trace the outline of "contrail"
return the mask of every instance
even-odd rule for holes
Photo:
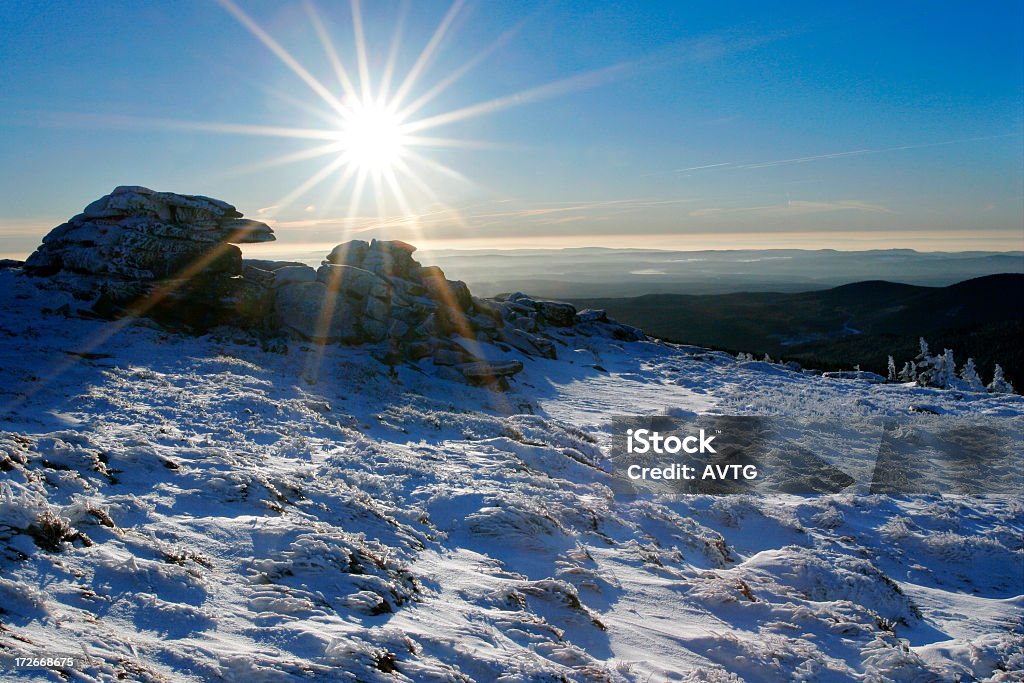
[[[728,162],[719,163],[697,166],[679,169],[672,171],[674,173],[683,173],[691,171],[707,169],[711,168],[731,166],[732,164]]]

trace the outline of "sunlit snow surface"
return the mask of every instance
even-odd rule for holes
[[[428,365],[400,367],[394,377],[364,349],[327,349],[316,384],[309,383],[312,352],[293,342],[285,354],[261,349],[230,333],[190,339],[140,322],[75,356],[103,333],[106,323],[49,313],[66,302],[0,270],[0,589],[0,646],[5,654],[52,653],[79,657],[72,680],[654,681],[799,680],[1015,680],[1024,665],[1024,507],[1019,497],[731,496],[626,501],[612,498],[605,470],[611,417],[623,413],[679,414],[902,415],[921,403],[955,416],[1018,420],[1024,413],[1020,399],[823,379],[688,347],[568,339],[558,361],[530,360],[505,395],[438,380]],[[65,517],[82,536],[51,552],[40,549],[24,531],[46,509]],[[58,680],[57,673],[20,672],[19,679]]]

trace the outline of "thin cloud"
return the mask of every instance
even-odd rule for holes
[[[21,221],[0,221],[0,236],[5,237],[18,237],[42,235],[63,222],[63,219],[53,219],[51,220]]]
[[[788,39],[803,31],[789,29],[755,34],[735,30],[726,30],[680,41],[667,45],[653,53],[642,61],[643,66],[658,67],[680,63],[688,63],[705,64],[748,51],[775,42]]]
[[[582,221],[589,220],[589,216],[575,215],[570,216],[565,216],[557,218],[545,219],[538,219],[532,222],[548,225],[560,225]]]
[[[765,216],[792,216],[826,212],[843,211],[861,211],[875,213],[893,213],[887,207],[858,200],[840,200],[831,202],[813,201],[791,201],[784,204],[749,207],[709,207],[689,212],[690,217],[702,218],[742,214],[749,214]]]
[[[322,229],[334,226],[344,226],[351,231],[365,231],[379,228],[416,226],[420,228],[451,225],[456,215],[468,225],[472,225],[476,229],[493,225],[509,225],[517,220],[538,224],[558,225],[583,221],[595,221],[604,220],[609,216],[636,210],[693,203],[694,199],[679,199],[661,200],[642,198],[630,198],[587,202],[563,202],[526,206],[516,209],[508,207],[517,200],[498,199],[491,202],[464,207],[448,207],[438,210],[409,215],[374,216],[362,215],[326,216],[314,218],[299,218],[269,221],[275,229]]]

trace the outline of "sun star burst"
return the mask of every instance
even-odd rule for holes
[[[428,179],[471,181],[425,150],[447,148],[480,149],[494,145],[459,138],[430,135],[430,131],[525,103],[592,86],[621,74],[623,64],[576,75],[534,88],[433,114],[423,110],[522,29],[529,18],[525,18],[460,66],[442,75],[425,89],[422,81],[465,5],[465,0],[454,0],[407,73],[400,79],[394,70],[402,37],[404,15],[397,20],[384,68],[380,74],[372,74],[360,0],[350,0],[349,5],[355,60],[344,60],[312,0],[303,0],[304,8],[336,79],[336,84],[324,84],[233,0],[217,0],[229,13],[316,94],[329,111],[320,111],[312,104],[297,102],[305,109],[335,124],[327,130],[229,123],[164,121],[160,124],[173,128],[236,134],[316,140],[321,144],[238,169],[247,172],[324,157],[328,162],[274,203],[262,217],[272,220],[322,183],[332,180],[321,201],[316,202],[319,212],[336,215],[336,202],[346,196],[347,211],[336,219],[344,234],[381,224],[400,225],[419,233],[427,216],[464,225],[460,214],[437,195]],[[373,194],[378,210],[376,220],[358,213],[365,194]],[[400,214],[387,216],[386,210],[396,208]],[[296,105],[295,98],[283,94],[282,98]]]

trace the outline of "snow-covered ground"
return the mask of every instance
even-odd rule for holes
[[[77,664],[61,672],[20,671],[19,678],[45,680],[403,681],[886,681],[1021,680],[1024,659],[1024,504],[1019,496],[701,496],[624,500],[611,496],[607,459],[611,417],[624,414],[760,414],[817,416],[906,415],[913,404],[958,417],[1024,420],[1022,397],[968,394],[822,378],[688,347],[567,337],[558,361],[528,359],[506,394],[438,379],[427,362],[390,371],[365,348],[312,348],[297,342],[266,349],[239,332],[189,338],[147,322],[119,325],[55,313],[67,301],[0,270],[0,606],[0,653],[74,655]]]

